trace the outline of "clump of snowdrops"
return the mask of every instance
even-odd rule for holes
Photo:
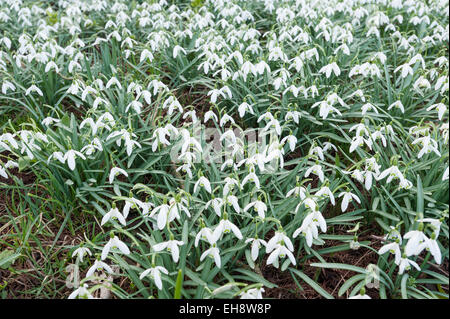
[[[77,278],[69,298],[97,298],[101,289],[116,298],[261,298],[276,286],[260,269],[270,267],[289,273],[301,291],[308,284],[323,297],[371,298],[366,293],[382,298],[448,298],[448,275],[442,265],[448,262],[449,162],[448,157],[448,46],[449,40],[448,1],[351,0],[343,1],[278,0],[228,1],[117,1],[61,0],[52,2],[0,0],[0,85],[1,90],[0,181],[11,180],[20,185],[20,172],[32,172],[48,196],[38,198],[64,214],[64,227],[74,227],[72,220],[84,213],[87,226],[77,227],[78,239],[66,248],[68,264],[74,264]],[[354,274],[333,292],[323,289],[317,279],[306,274],[311,267],[348,270]],[[376,263],[354,265],[328,262],[334,252],[360,250],[376,255]]]

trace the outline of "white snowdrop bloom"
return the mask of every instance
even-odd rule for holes
[[[221,217],[221,209],[224,203],[223,199],[219,198],[214,198],[212,199],[206,203],[205,207],[205,211],[210,205],[212,207],[217,216]]]
[[[419,230],[414,230],[407,232],[403,237],[404,239],[408,239],[408,241],[405,247],[405,252],[407,256],[419,255],[423,249],[425,249],[427,246],[428,237],[421,231]]]
[[[259,189],[260,189],[260,184],[258,176],[254,173],[249,173],[243,180],[241,186],[241,188],[243,188],[247,182],[252,182],[254,183],[256,188]]]
[[[324,73],[327,79],[328,78],[330,77],[332,72],[336,75],[334,76],[339,76],[341,72],[340,68],[339,67],[335,62],[332,63],[327,65],[323,67],[319,70],[319,73]]]
[[[444,115],[447,110],[447,106],[445,104],[441,103],[437,103],[432,105],[425,110],[430,111],[434,109],[436,109],[438,112],[438,116],[439,120],[443,120],[442,119]]]
[[[329,114],[333,114],[335,113],[339,115],[339,116],[343,116],[341,112],[326,101],[320,101],[322,102],[317,102],[312,105],[311,107],[312,109],[317,107],[318,105],[319,107],[319,116],[323,117],[322,118],[322,119],[326,119],[327,118]]]
[[[101,223],[101,225],[103,225],[109,221],[111,219],[115,220],[117,219],[121,224],[125,226],[126,224],[125,218],[124,217],[117,208],[113,202],[113,206],[103,217]]]
[[[426,136],[415,139],[412,143],[413,145],[417,144],[421,144],[423,146],[422,147],[417,156],[418,156],[419,160],[424,154],[427,154],[433,152],[440,157],[441,155],[437,148],[438,146],[437,142],[431,138],[430,134]]]
[[[178,45],[176,45],[175,47],[174,45],[173,52],[173,58],[176,59],[180,52],[182,52],[184,56],[185,55],[187,54],[185,49],[182,47]]]
[[[154,266],[154,267],[144,270],[139,277],[141,280],[148,276],[153,280],[154,280],[155,284],[159,290],[162,290],[163,286],[161,277],[161,273],[168,275],[168,270],[165,268],[161,266]]]
[[[444,172],[442,179],[443,181],[448,180],[449,180],[449,168],[448,166]]]
[[[354,200],[358,203],[361,204],[361,202],[358,196],[350,192],[341,192],[338,197],[343,197],[341,205],[341,211],[344,212],[347,210],[348,206],[348,204]]]
[[[204,123],[207,123],[210,119],[214,119],[212,120],[217,123],[218,121],[218,119],[215,113],[211,110],[207,112],[206,112],[204,116]]]
[[[98,259],[94,262],[94,263],[88,270],[86,274],[86,278],[88,278],[92,276],[96,271],[99,272],[103,270],[110,274],[114,274],[114,272],[110,266],[104,262]]]
[[[357,294],[353,296],[346,298],[349,299],[372,299],[371,297],[366,294],[360,294],[362,293],[358,294]]]
[[[68,299],[76,299],[78,296],[78,299],[95,299],[89,291],[88,289],[88,285],[87,284],[83,284],[76,289],[69,295]]]
[[[258,200],[251,202],[245,206],[244,211],[245,212],[246,212],[251,208],[253,207],[254,211],[257,212],[258,216],[262,219],[265,219],[265,212],[267,211],[267,207],[265,203],[259,200]]]
[[[3,80],[2,87],[1,91],[2,91],[3,94],[7,94],[7,91],[10,90],[14,92],[16,89],[15,85],[11,82],[7,80]]]
[[[140,114],[142,109],[143,105],[140,101],[134,100],[127,105],[125,112],[128,112],[131,107],[137,114]]]
[[[316,164],[307,169],[306,174],[305,172],[305,177],[308,177],[311,173],[319,177],[320,180],[323,184],[324,180],[324,173],[322,169],[322,166],[318,164]]]
[[[361,107],[362,115],[364,115],[369,111],[373,111],[378,114],[379,114],[379,113],[376,107],[370,103],[367,103],[365,104]]]
[[[125,175],[123,176],[128,177],[128,173],[124,170],[120,168],[116,167],[113,167],[110,172],[109,177],[109,183],[112,184],[114,180],[114,178],[118,176],[120,174]]]
[[[43,96],[43,92],[35,85],[34,84],[32,85],[26,90],[25,94],[26,96],[31,94],[31,92],[36,92],[38,95]]]
[[[126,151],[128,156],[131,156],[134,146],[136,146],[140,148],[142,148],[142,146],[136,141],[131,138],[137,138],[136,134],[128,132],[127,130],[123,129],[122,130],[113,132],[107,136],[106,140],[120,136],[120,138],[116,140],[116,143],[120,148],[122,140],[124,140],[124,143],[126,147]]]
[[[111,87],[113,85],[117,86],[120,89],[122,89],[122,86],[116,77],[113,77],[107,82],[106,87],[107,89]]]
[[[126,244],[120,240],[117,236],[113,235],[112,235],[108,242],[104,247],[102,250],[101,257],[102,260],[105,260],[109,253],[111,249],[119,249],[120,252],[126,255],[130,255],[130,251]]]
[[[403,258],[403,256],[400,260],[399,265],[399,270],[398,274],[401,275],[403,274],[405,270],[408,271],[411,269],[411,266],[415,266],[413,267],[420,271],[420,269],[419,265],[415,262],[407,258]]]
[[[49,61],[46,65],[44,72],[47,73],[51,70],[54,69],[55,71],[55,73],[59,73],[59,68],[55,62],[53,61]]]
[[[238,108],[239,115],[242,119],[247,111],[249,113],[251,114],[255,114],[254,113],[252,106],[245,102],[244,102],[240,104]]]
[[[259,254],[259,250],[262,246],[266,247],[267,243],[266,241],[258,238],[247,238],[245,241],[245,243],[251,243],[251,257],[253,261],[257,261],[255,260],[257,259]]]
[[[235,124],[235,122],[233,118],[227,114],[225,114],[221,117],[220,124],[219,122],[220,127],[223,127],[229,122],[233,124]]]
[[[413,76],[413,70],[409,64],[407,63],[406,63],[397,67],[394,71],[394,73],[398,73],[396,72],[401,71],[401,78],[405,78],[409,75]]]
[[[291,119],[297,124],[299,123],[299,118],[301,117],[301,113],[297,111],[288,111],[285,116],[285,121],[287,121]]]
[[[401,252],[399,243],[395,242],[392,243],[389,243],[384,245],[379,249],[378,253],[381,255],[387,252],[388,252],[395,255],[395,262],[398,266],[401,260],[402,254]]]
[[[64,154],[63,159],[63,163],[67,161],[67,163],[69,167],[72,171],[75,169],[76,165],[75,159],[78,157],[79,157],[84,160],[86,160],[86,158],[81,152],[77,151],[71,149]]]
[[[240,299],[263,299],[262,293],[265,291],[264,288],[260,287],[262,288],[252,288],[240,293],[240,295],[239,293]]]
[[[206,227],[202,227],[200,231],[196,234],[194,245],[195,247],[199,247],[198,246],[200,239],[206,241],[212,245],[213,244],[216,242],[216,238],[214,238],[213,233],[213,232],[210,228]]]
[[[229,233],[233,232],[233,233],[240,241],[243,237],[242,234],[239,228],[234,224],[227,219],[222,219],[219,223],[215,228],[213,232],[213,237],[216,241],[220,239],[223,233],[224,234]]]
[[[0,165],[0,176],[6,179],[10,178],[9,177],[6,170],[5,170],[3,166]]]
[[[215,242],[214,244],[212,244],[210,248],[203,252],[200,258],[200,261],[202,261],[208,256],[214,259],[217,268],[220,268],[221,266],[221,262],[220,251]]]
[[[276,245],[271,253],[267,259],[267,265],[278,263],[278,258],[284,258],[287,256],[292,264],[296,266],[296,262],[295,258],[292,253],[285,245],[281,244],[276,244]]]
[[[153,54],[149,51],[150,50],[145,49],[141,52],[140,59],[140,63],[142,63],[144,61],[148,59],[150,61],[148,62],[152,62],[154,58]]]
[[[394,165],[380,173],[380,174],[377,179],[377,180],[381,180],[388,176],[389,176],[386,182],[389,183],[393,180],[396,179],[403,180],[404,178],[403,174],[400,171],[397,166]]]
[[[168,114],[169,116],[173,114],[174,110],[178,110],[181,114],[183,111],[183,109],[181,105],[177,99],[173,96],[169,96],[165,101],[163,104],[162,108],[164,109],[168,108]]]
[[[191,110],[193,111],[188,111],[184,113],[182,118],[185,119],[188,117],[190,117],[192,119],[192,123],[196,123],[198,120],[198,118],[197,118],[195,110]]]
[[[171,253],[173,261],[177,263],[179,259],[179,247],[177,246],[185,245],[183,241],[174,240],[170,240],[168,241],[156,244],[152,246],[153,250],[154,250],[158,252],[163,250],[166,249]]]
[[[284,246],[285,244],[288,249],[288,250],[293,251],[294,247],[291,240],[290,239],[284,232],[280,231],[275,231],[274,236],[267,242],[266,249],[266,253],[269,253],[277,247],[277,245],[283,244]]]
[[[297,186],[287,192],[286,197],[287,198],[293,195],[296,197],[300,197],[301,201],[302,200],[306,198],[306,190],[304,187],[297,185]]]
[[[329,198],[332,205],[334,206],[335,204],[335,198],[333,193],[328,186],[322,186],[315,194],[315,196],[320,197],[322,197]]]
[[[56,118],[50,117],[46,117],[41,123],[46,126],[49,126],[54,123],[59,123],[60,121],[61,120]]]
[[[201,176],[195,184],[194,187],[194,193],[196,193],[198,189],[199,186],[203,188],[209,193],[211,194],[212,192],[210,182],[206,177],[202,176]]]
[[[289,135],[285,137],[280,141],[280,144],[284,145],[287,142],[290,148],[291,152],[292,152],[296,149],[295,148],[297,142],[297,138],[293,135]]]
[[[157,215],[156,219],[157,221],[157,226],[159,230],[165,229],[168,218],[169,210],[169,205],[165,204],[162,204],[162,205],[155,207],[151,212],[149,216],[149,217],[153,217],[156,213]]]

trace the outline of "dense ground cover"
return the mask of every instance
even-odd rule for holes
[[[361,298],[448,298],[449,213],[448,82],[448,1],[353,0],[155,1],[70,0],[50,1],[0,0],[0,296],[4,298]]]

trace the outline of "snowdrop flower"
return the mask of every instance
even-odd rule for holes
[[[205,207],[205,211],[209,206],[213,206],[212,207],[217,216],[221,217],[221,207],[222,207],[224,202],[223,199],[219,198],[214,198],[212,199],[206,203]]]
[[[10,90],[14,92],[16,88],[14,84],[6,80],[4,80],[2,84],[2,88],[1,90],[3,94],[7,94],[7,91]]]
[[[49,126],[54,123],[59,123],[60,121],[59,119],[50,117],[46,117],[41,123],[43,124],[41,125]]]
[[[260,184],[259,179],[255,173],[249,173],[243,180],[241,186],[242,189],[248,181],[249,183],[249,181],[254,183],[256,188],[259,189],[260,189]]]
[[[244,212],[246,212],[251,208],[253,207],[254,211],[257,212],[258,216],[262,219],[264,220],[265,218],[265,212],[267,211],[267,207],[265,203],[259,200],[257,200],[250,203],[244,208]]]
[[[179,247],[177,247],[185,244],[183,243],[185,242],[172,239],[171,240],[154,245],[153,244],[153,249],[158,252],[163,250],[166,249],[170,252],[171,252],[172,258],[175,263],[177,263],[179,259]]]
[[[367,103],[365,104],[361,107],[362,115],[364,115],[369,111],[373,111],[378,114],[379,113],[376,107],[370,103]]]
[[[274,236],[267,242],[266,249],[266,253],[269,253],[277,247],[277,245],[281,245],[282,244],[287,246],[288,250],[293,251],[294,247],[291,240],[290,239],[284,232],[280,231],[275,231]]]
[[[326,232],[326,222],[322,215],[319,211],[315,210],[307,215],[304,219],[301,226],[293,232],[293,238],[295,238],[301,233],[306,238],[306,242],[309,247],[311,247],[314,239],[318,238],[318,225],[322,231],[322,232]]]
[[[395,102],[390,105],[389,104],[388,111],[394,107],[400,109],[401,112],[402,110],[402,113],[405,113],[405,107],[404,109],[403,105],[401,101],[397,101]]]
[[[262,245],[266,247],[267,243],[266,241],[258,238],[247,238],[245,242],[246,243],[252,243],[251,246],[251,257],[253,261],[257,261],[256,260],[258,257],[259,253],[259,249],[260,249]]]
[[[214,244],[212,244],[210,248],[203,252],[200,258],[200,261],[202,261],[208,256],[213,258],[218,269],[219,268],[221,267],[221,261],[220,252],[215,242]]]
[[[276,265],[278,264],[278,258],[284,258],[287,256],[293,265],[296,265],[296,261],[295,258],[292,253],[286,246],[281,244],[277,244],[274,249],[270,254],[267,260],[267,265],[273,264]]]
[[[223,127],[227,124],[225,123],[232,122],[230,123],[235,124],[235,122],[233,118],[227,114],[224,114],[221,119],[219,125],[221,126],[219,127]]]
[[[130,251],[126,244],[119,239],[118,237],[111,233],[111,237],[107,244],[103,247],[101,255],[101,260],[105,260],[109,253],[111,249],[119,248],[120,252],[126,255],[130,255]]]
[[[194,193],[196,193],[198,189],[199,186],[204,188],[207,192],[211,194],[212,193],[211,186],[209,181],[206,177],[202,176],[201,176],[195,184],[194,187]]]
[[[335,205],[335,199],[333,194],[329,188],[328,186],[322,186],[315,194],[315,196],[321,197],[330,198],[330,201],[333,206]]]
[[[216,240],[213,235],[213,231],[210,228],[206,227],[202,227],[200,231],[197,233],[195,238],[194,245],[196,247],[198,247],[199,240],[201,239],[205,241],[206,241],[212,245],[213,244],[217,241]]]
[[[110,274],[114,274],[114,272],[111,267],[104,262],[98,259],[97,258],[93,265],[89,268],[86,274],[86,278],[88,278],[92,276],[96,271],[100,272],[100,271],[104,270]]]
[[[87,253],[90,257],[92,255],[91,251],[86,247],[81,246],[75,250],[72,255],[72,257],[73,259],[76,255],[79,258],[80,262],[83,262],[83,258]]]
[[[398,73],[396,72],[401,71],[401,78],[405,78],[409,75],[413,75],[413,70],[409,64],[407,63],[401,65],[394,70],[394,73]]]
[[[381,180],[388,176],[389,176],[386,182],[389,183],[394,179],[404,180],[404,176],[403,175],[400,171],[397,166],[391,166],[391,167],[385,170],[378,176],[377,180]]]
[[[296,137],[292,135],[289,135],[285,137],[280,141],[280,144],[284,145],[287,141],[291,151],[292,153],[295,149],[295,147],[297,142],[297,138]]]
[[[395,255],[395,262],[398,266],[401,260],[402,254],[402,252],[401,254],[399,243],[395,242],[387,244],[386,244],[379,249],[378,253],[381,255],[387,252],[391,252],[390,253]]]
[[[26,91],[25,95],[28,96],[31,92],[35,92],[39,94],[37,95],[43,96],[43,94],[41,90],[35,85],[34,84],[30,86]]]
[[[165,268],[161,266],[154,266],[154,267],[146,269],[146,270],[142,272],[139,278],[141,279],[141,280],[147,276],[149,276],[153,281],[154,279],[155,284],[160,291],[163,287],[161,277],[161,273],[168,275],[168,270]]]
[[[88,285],[86,284],[84,284],[80,286],[74,291],[69,295],[68,299],[74,299],[78,297],[80,299],[94,299],[94,298],[88,289]]]
[[[343,199],[341,205],[341,211],[344,212],[347,210],[348,206],[348,205],[353,199],[360,204],[361,202],[358,196],[350,192],[341,192],[338,197],[342,197],[343,195]]]
[[[118,176],[120,174],[125,175],[123,176],[128,177],[128,173],[124,170],[120,168],[116,167],[113,167],[110,172],[109,177],[109,183],[112,184],[114,180],[114,178]]]
[[[411,265],[415,267],[416,269],[420,271],[420,269],[419,265],[415,262],[407,258],[403,258],[403,256],[400,260],[399,265],[399,270],[398,274],[400,275],[404,273],[405,270],[409,271],[411,269]]]
[[[414,145],[420,143],[422,146],[422,148],[418,154],[418,158],[420,159],[424,154],[427,154],[432,152],[436,153],[439,157],[441,156],[440,152],[437,149],[438,145],[436,141],[430,138],[432,137],[428,135],[423,137],[418,138],[411,143]]]
[[[241,103],[238,108],[239,115],[242,119],[247,111],[248,112],[251,114],[255,114],[254,113],[252,106],[245,102]]]
[[[301,201],[302,200],[306,198],[306,190],[304,187],[297,185],[297,186],[287,192],[286,197],[287,198],[293,195],[296,197],[300,197]]]
[[[229,221],[226,213],[224,213],[224,217],[219,223],[214,230],[213,235],[213,239],[214,237],[216,242],[222,235],[222,234],[227,233],[233,232],[236,237],[240,240],[243,238],[242,234],[238,227],[236,225]]]
[[[7,173],[5,169],[0,165],[0,176],[6,179],[7,179],[9,178]]]
[[[263,299],[262,293],[265,291],[264,288],[260,287],[262,288],[252,288],[245,291],[239,294],[239,295],[241,298],[239,299]]]
[[[151,61],[152,63],[153,58],[154,58],[152,53],[149,50],[145,49],[141,52],[140,59],[140,63],[141,63],[146,60],[148,59],[150,63]]]
[[[180,46],[178,45],[176,45],[173,49],[173,58],[175,59],[179,54],[179,52],[182,52],[185,56],[186,54],[186,50]]]
[[[102,219],[101,224],[102,226],[111,219],[115,220],[116,219],[123,225],[125,226],[126,224],[125,218],[124,217],[120,212],[115,205],[115,203],[113,203],[112,207],[109,212],[104,215]]]
[[[86,160],[86,158],[81,152],[77,151],[71,149],[65,153],[63,159],[63,163],[67,161],[67,163],[69,167],[72,171],[74,170],[76,166],[75,159],[78,157],[83,158],[81,159]]]
[[[317,164],[315,165],[314,165],[309,168],[308,169],[305,174],[305,177],[307,177],[312,173],[317,176],[318,176],[321,182],[323,183],[324,179],[324,174],[322,170],[322,166],[318,164]]]
[[[332,63],[327,65],[323,67],[319,70],[319,73],[325,73],[327,79],[328,78],[330,77],[332,72],[336,75],[334,76],[339,76],[341,72],[339,67],[335,62]]]
[[[211,111],[206,112],[204,116],[204,123],[208,122],[211,118],[215,121],[213,122],[218,122],[218,119],[216,115],[213,111],[209,110]]]
[[[425,110],[430,111],[433,109],[436,109],[438,112],[438,116],[439,120],[443,120],[442,119],[447,109],[447,107],[446,105],[442,103],[437,103],[439,104],[434,104],[429,107]]]
[[[405,250],[406,256],[418,255],[420,254],[422,250],[426,248],[428,239],[424,233],[422,231],[418,230],[413,230],[406,233],[403,237],[404,239],[408,239],[408,241],[405,247]]]

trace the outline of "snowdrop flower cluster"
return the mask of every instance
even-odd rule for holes
[[[135,3],[121,0],[61,0],[51,6],[44,2],[0,0],[0,102],[3,106],[0,115],[0,186],[28,187],[20,180],[23,172],[34,174],[41,193],[32,195],[43,201],[41,214],[48,217],[56,211],[70,214],[70,225],[81,219],[89,224],[75,228],[83,233],[69,247],[72,260],[83,273],[68,298],[98,298],[100,286],[119,298],[140,297],[226,298],[261,299],[276,286],[271,283],[270,272],[287,272],[297,283],[299,277],[323,295],[324,288],[306,275],[305,267],[335,268],[334,251],[374,252],[374,246],[382,242],[377,267],[390,278],[380,277],[381,288],[370,288],[371,296],[396,297],[400,291],[409,298],[449,296],[416,280],[420,275],[435,281],[443,278],[439,268],[448,256],[448,90],[448,57],[443,49],[449,42],[448,1],[350,0],[346,1],[280,0],[205,0],[180,3],[162,0]],[[370,299],[361,276],[350,278],[336,294],[353,299]]]

